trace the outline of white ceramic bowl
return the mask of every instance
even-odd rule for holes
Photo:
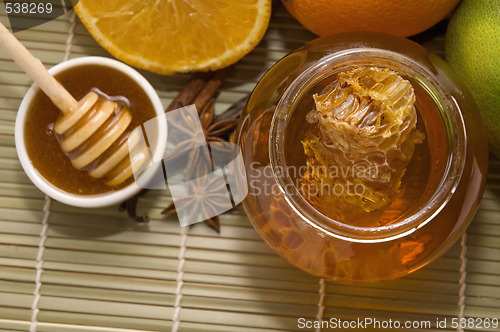
[[[23,99],[17,114],[15,126],[15,141],[17,153],[24,170],[32,182],[43,192],[50,197],[65,204],[80,207],[87,207],[94,208],[113,205],[120,203],[137,194],[142,188],[138,186],[135,182],[125,188],[107,193],[92,195],[80,195],[69,193],[58,188],[45,179],[34,167],[30,160],[26,148],[24,135],[27,112],[35,94],[40,90],[37,85],[33,84]],[[154,107],[157,116],[164,114],[164,110],[160,99],[155,90],[147,80],[134,69],[118,61],[109,58],[101,57],[82,57],[63,62],[48,70],[53,75],[76,66],[96,64],[112,67],[124,73],[141,86],[150,99]],[[156,142],[156,148],[153,152],[153,160],[161,160],[166,146],[167,134],[167,124],[163,121],[156,121],[158,124],[158,142]],[[146,183],[153,178],[159,166],[157,163],[156,167],[149,167],[141,176],[141,183]]]

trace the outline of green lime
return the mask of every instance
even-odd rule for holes
[[[446,60],[469,87],[478,105],[486,126],[491,150],[496,156],[500,158],[500,0],[463,0],[449,23],[446,39]]]

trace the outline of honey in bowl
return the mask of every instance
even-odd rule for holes
[[[93,164],[89,165],[86,170],[78,170],[72,165],[71,161],[61,148],[53,129],[54,124],[60,115],[60,111],[43,92],[38,91],[33,98],[28,110],[24,132],[26,150],[31,162],[38,172],[48,181],[61,190],[78,195],[91,195],[100,194],[112,191],[117,191],[129,185],[133,181],[133,177],[118,186],[110,186],[105,183],[105,178],[96,179],[88,175],[88,170],[92,170]],[[129,128],[133,129],[139,126],[156,115],[155,110],[150,98],[141,86],[126,74],[112,67],[98,64],[83,64],[78,66],[70,67],[54,76],[70,92],[75,99],[79,100],[92,90],[102,94],[102,98],[107,97],[129,108],[132,115],[132,121]]]
[[[375,282],[401,277],[419,269],[444,253],[463,233],[475,214],[484,189],[487,161],[487,144],[473,99],[442,60],[411,41],[392,36],[368,32],[341,34],[317,39],[279,61],[258,83],[243,112],[236,135],[243,153],[249,185],[249,193],[243,205],[254,227],[271,248],[296,267],[321,278],[340,282],[359,283]]]

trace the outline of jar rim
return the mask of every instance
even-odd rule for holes
[[[281,193],[297,215],[310,225],[331,236],[357,242],[375,242],[388,241],[408,235],[429,222],[445,207],[459,184],[465,165],[466,143],[465,123],[455,98],[440,85],[435,69],[427,67],[407,56],[389,49],[369,47],[356,47],[327,54],[297,76],[286,90],[279,101],[272,119],[269,135],[269,154],[271,167],[273,174]],[[363,227],[346,224],[328,217],[317,210],[302,196],[287,172],[278,172],[280,168],[286,167],[284,148],[285,142],[285,130],[296,105],[305,91],[327,77],[349,68],[372,65],[374,60],[383,64],[385,68],[393,69],[402,74],[425,80],[434,90],[426,93],[437,93],[442,99],[445,109],[439,111],[447,132],[447,139],[449,146],[448,156],[440,181],[435,187],[432,194],[419,210],[404,219],[393,224],[374,227]]]

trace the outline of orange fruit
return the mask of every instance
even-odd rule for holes
[[[74,8],[77,14],[92,36],[111,54],[122,61],[140,68],[162,74],[171,74],[177,72],[204,71],[220,69],[236,62],[253,49],[263,37],[269,23],[271,7],[271,0],[248,0],[242,1],[226,0],[204,1],[172,0],[167,1],[149,0],[79,0]]]
[[[477,103],[485,124],[485,130],[488,135],[491,151],[500,159],[500,2],[496,0],[463,0],[450,21],[446,36],[446,59],[456,72],[469,87]]]
[[[456,6],[460,0],[412,0],[408,1],[396,0],[281,0],[289,12],[305,27],[316,34],[321,36],[348,31],[374,31],[388,33],[405,37],[417,34],[431,27],[447,16]]]

